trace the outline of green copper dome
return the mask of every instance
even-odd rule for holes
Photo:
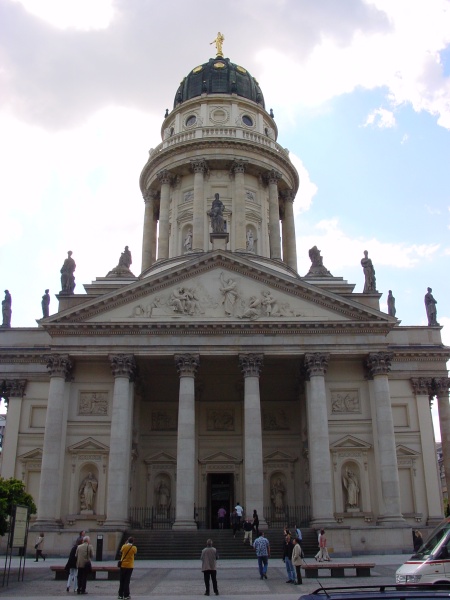
[[[204,93],[209,94],[236,94],[240,96],[253,101],[265,108],[264,99],[262,92],[257,81],[250,74],[247,70],[240,66],[233,63],[227,58],[223,58],[220,56],[196,67],[182,80],[176,94],[174,101],[174,108],[181,103],[196,97],[200,96]]]

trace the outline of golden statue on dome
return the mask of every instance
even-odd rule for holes
[[[224,39],[225,39],[223,34],[219,31],[216,38],[210,44],[210,45],[215,44],[216,48],[216,57],[223,57],[223,53],[222,46]]]

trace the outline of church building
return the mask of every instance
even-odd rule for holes
[[[441,521],[443,510],[430,407],[432,399],[438,403],[445,471],[450,478],[449,348],[442,344],[440,326],[401,326],[392,303],[388,314],[381,311],[373,266],[366,251],[362,260],[366,283],[364,291],[355,291],[355,285],[328,271],[317,246],[310,250],[311,268],[307,274],[298,274],[293,204],[301,182],[287,150],[278,143],[278,126],[256,79],[244,67],[223,56],[221,37],[217,36],[215,57],[192,68],[175,91],[173,110],[167,111],[161,126],[161,143],[150,151],[139,182],[144,202],[141,274],[132,273],[131,252],[141,243],[130,239],[115,268],[84,286],[86,294],[74,293],[76,248],[72,248],[62,268],[58,312],[43,317],[35,328],[10,328],[7,323],[0,329],[0,380],[8,408],[0,476],[22,479],[39,507],[31,528],[45,533],[47,547],[64,556],[80,529],[104,536],[103,556],[113,558],[123,533],[134,527],[185,530],[217,528],[217,511],[223,506],[229,515],[238,501],[249,516],[257,509],[261,529],[296,524],[327,530],[328,544],[341,554],[410,551],[412,527],[425,530]]]

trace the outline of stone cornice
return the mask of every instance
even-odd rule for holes
[[[171,164],[172,173],[176,173],[178,164],[183,165],[190,160],[189,156],[180,164],[179,155],[190,151],[194,155],[202,154],[208,162],[210,169],[213,168],[214,160],[218,159],[217,151],[224,149],[231,149],[234,154],[245,154],[245,152],[258,153],[258,159],[250,160],[248,164],[259,168],[262,173],[267,170],[264,163],[281,165],[288,172],[294,183],[293,190],[297,192],[299,185],[299,176],[289,157],[272,148],[261,145],[255,142],[239,139],[207,138],[186,141],[162,150],[156,155],[152,155],[142,171],[140,178],[141,189],[145,189],[148,181],[149,174],[153,172],[152,180],[156,178],[158,169],[167,164]],[[211,148],[211,155],[207,154]]]

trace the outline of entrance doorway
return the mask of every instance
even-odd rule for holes
[[[208,475],[207,485],[208,503],[209,528],[218,528],[218,510],[222,507],[226,510],[226,514],[224,528],[230,528],[230,514],[234,496],[234,475],[230,473],[213,473]]]

